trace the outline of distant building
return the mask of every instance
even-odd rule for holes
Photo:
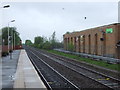
[[[77,32],[74,32],[66,34],[63,35],[64,41],[64,49],[67,50],[68,50],[68,46],[69,44],[73,44],[74,48],[74,51],[82,53],[92,54],[94,55],[105,56],[115,58],[119,58],[120,60],[120,44],[119,46],[120,42],[120,23],[114,23],[116,24],[112,24],[98,27],[85,30]]]

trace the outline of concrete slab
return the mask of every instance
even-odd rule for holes
[[[18,64],[17,71],[15,77],[14,88],[42,88],[46,89],[45,85],[44,84],[40,78],[32,64],[27,55],[25,51],[26,50],[21,50],[21,51]]]
[[[14,50],[12,54],[12,58],[11,60],[9,55],[5,57],[2,57],[2,58],[1,62],[2,60],[1,66],[3,67],[0,67],[0,70],[2,70],[2,74],[0,74],[0,75],[2,78],[2,88],[13,88],[14,81],[14,77],[17,67],[18,60],[20,52],[20,50],[15,50],[15,52]]]

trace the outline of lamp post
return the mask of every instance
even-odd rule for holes
[[[11,6],[10,5],[7,5],[3,6],[3,8],[7,8]]]
[[[14,36],[13,35],[13,30],[11,34],[12,38],[11,36],[12,46],[12,51],[13,49],[13,40]],[[15,20],[10,21],[13,22],[15,22]]]
[[[1,7],[0,6],[0,11],[2,8],[6,8],[10,7],[10,5],[6,5]],[[0,49],[0,54],[2,52]],[[2,33],[1,30],[0,33]],[[1,10],[0,12],[1,14]],[[1,19],[1,15],[0,17]],[[1,24],[0,26],[2,26]],[[3,39],[3,41],[4,41],[4,40]]]
[[[15,32],[14,34],[14,51],[15,49]]]
[[[9,8],[10,6],[11,5],[6,5],[2,7],[0,7],[1,8]]]
[[[2,42],[3,40],[2,44],[4,47],[4,44],[5,40],[3,38]]]
[[[9,54],[9,39],[10,39],[10,36],[9,36],[9,24],[10,24],[10,22],[14,22],[15,20],[12,20],[12,21],[8,22],[8,54]],[[10,56],[12,56],[10,55]],[[11,57],[10,58],[11,58]]]
[[[11,6],[9,5],[5,5],[2,7],[0,7],[1,8],[9,8]],[[9,34],[9,33],[8,31],[8,36]],[[9,32],[9,29],[8,27],[8,29]],[[9,22],[8,25],[9,26]],[[9,40],[9,37],[8,38]],[[8,41],[8,43],[9,43],[9,42]],[[8,46],[8,48],[9,48],[9,47]],[[9,52],[8,51],[8,53],[9,53]]]

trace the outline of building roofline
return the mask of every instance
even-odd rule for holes
[[[85,29],[86,30],[77,31],[69,33],[69,34],[78,33],[79,32],[88,30],[98,28],[108,26],[112,25],[116,25],[120,24],[120,23],[111,23],[113,24],[99,26],[91,28]],[[63,36],[65,35],[67,34],[63,34]]]

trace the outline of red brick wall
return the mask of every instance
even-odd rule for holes
[[[93,28],[86,30],[78,32],[75,32],[70,34],[66,34],[64,35],[64,39],[67,38],[71,38],[72,36],[74,45],[76,45],[76,52],[87,53],[95,54],[98,55],[102,55],[111,57],[115,57],[118,58],[117,55],[118,57],[117,53],[118,55],[118,50],[116,53],[116,44],[118,40],[118,37],[120,41],[120,29],[119,30],[115,27],[119,27],[117,26],[119,25],[120,28],[120,25],[120,24],[112,24],[111,25],[107,25],[95,28]],[[113,33],[106,33],[106,29],[109,29],[107,28],[111,28],[113,29]],[[77,39],[76,44],[75,43],[75,38],[73,37],[80,37],[80,39]],[[99,39],[101,38],[104,37],[104,40],[102,41]],[[103,34],[100,30],[104,31],[105,33]],[[64,41],[64,46],[66,42],[67,41]],[[66,49],[67,47],[65,46],[64,48]],[[70,39],[69,39],[70,41],[72,40]],[[82,36],[83,34],[83,38]],[[90,39],[89,37],[90,35]]]
[[[120,40],[120,25],[119,25],[117,26],[116,27],[117,31],[116,34],[117,32],[117,37],[118,37],[116,41],[117,44]],[[120,46],[118,47],[116,47],[116,54],[119,59],[120,59]]]

